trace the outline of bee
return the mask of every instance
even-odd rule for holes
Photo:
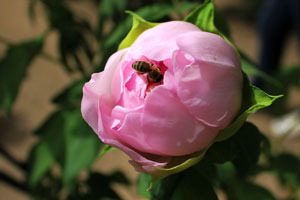
[[[153,66],[153,63],[144,61],[137,61],[132,64],[132,68],[140,75],[141,74],[147,74],[147,77],[148,83],[159,83],[162,81],[163,77],[162,73],[161,72],[160,68]]]

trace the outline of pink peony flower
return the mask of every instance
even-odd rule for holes
[[[120,149],[129,155],[132,160],[130,162],[138,171],[153,174],[159,169],[173,167],[182,163],[205,149],[213,143],[215,137],[232,122],[240,109],[242,96],[242,74],[239,60],[233,48],[223,39],[218,35],[202,31],[193,24],[180,21],[173,21],[160,24],[143,32],[130,47],[117,52],[110,57],[103,72],[93,74],[91,80],[83,87],[82,112],[83,117],[98,135],[103,142]],[[143,61],[151,65],[150,71],[158,68],[162,77],[161,81],[149,79],[149,72],[140,73],[131,66],[137,61]]]

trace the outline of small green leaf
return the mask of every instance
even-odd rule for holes
[[[220,34],[219,30],[215,27],[214,22],[214,4],[213,0],[205,0],[203,3],[196,8],[186,17],[184,21],[186,21],[192,23],[200,28],[201,30],[217,34],[219,35]]]
[[[239,200],[252,200],[256,199],[265,200],[276,200],[276,199],[272,194],[271,192],[261,186],[257,185],[258,184],[251,183],[247,181],[239,180],[239,181],[235,183],[232,187],[234,194],[235,198]]]
[[[155,200],[169,199],[176,200],[182,200],[186,199],[193,200],[202,199],[217,200],[217,197],[211,184],[199,171],[193,168],[191,168],[179,174],[175,174],[157,182],[150,191],[152,199]],[[147,185],[147,180],[149,184],[149,179],[146,174],[145,180],[141,183],[144,185]]]
[[[284,153],[270,159],[270,170],[271,170],[276,173],[280,180],[282,184],[287,186],[291,189],[296,189],[296,190],[300,188],[300,159],[297,157],[291,154]]]
[[[123,41],[121,42],[119,46],[119,50],[129,47],[136,39],[140,34],[146,30],[155,26],[159,24],[158,23],[154,23],[148,22],[136,14],[130,11],[126,11],[126,13],[130,14],[132,17],[133,18],[132,27],[130,31]]]
[[[60,110],[51,115],[51,116],[36,132],[40,139],[40,143],[47,146],[49,152],[53,157],[54,160],[58,163],[62,170],[62,177],[64,185],[71,189],[74,185],[74,181],[79,173],[82,169],[89,168],[94,160],[97,156],[101,143],[100,141],[92,130],[83,119],[79,108],[68,109]],[[33,160],[39,159],[38,157],[34,157]]]
[[[65,124],[64,135],[66,143],[65,146],[65,159],[63,165],[63,171],[62,178],[65,185],[71,187],[74,181],[78,174],[82,169],[90,167],[92,163],[97,156],[101,142],[88,125],[83,119],[81,113],[79,109],[75,109],[65,113]]]
[[[178,173],[185,170],[199,162],[204,156],[206,152],[206,150],[210,147],[208,147],[202,151],[197,153],[197,155],[193,157],[188,159],[182,163],[173,167],[169,168],[154,167],[156,170],[150,173],[149,173],[152,177],[152,182],[154,185],[156,181],[160,179],[164,178],[172,174]]]
[[[184,21],[189,22],[195,25],[204,31],[209,32],[216,34],[220,36],[228,42],[235,50],[237,54],[239,54],[237,49],[231,42],[215,25],[215,18],[218,19],[217,23],[222,29],[225,33],[225,34],[229,34],[229,30],[224,23],[225,22],[220,19],[220,13],[216,12],[215,11],[214,4],[214,0],[205,0],[205,1],[191,12],[184,20]]]
[[[62,66],[69,72],[75,71],[72,66],[74,66],[80,71],[84,74],[84,69],[82,61],[79,57],[80,53],[84,52],[90,62],[93,58],[93,54],[87,39],[86,38],[87,33],[91,33],[91,29],[88,22],[82,18],[76,18],[74,14],[69,7],[64,1],[58,0],[42,0],[40,1],[45,8],[50,28],[56,30],[59,36],[59,47],[60,59],[63,64]]]
[[[115,12],[123,12],[121,11],[125,10],[126,4],[127,3],[126,0],[102,0],[101,3],[101,5],[99,7],[99,13],[101,17],[106,16],[112,17]]]
[[[39,144],[35,145],[31,151],[30,158],[31,170],[29,176],[29,184],[31,187],[35,187],[37,184],[47,172],[48,172],[55,160],[54,156],[51,152],[47,145],[44,143],[37,143]]]
[[[196,171],[192,169],[188,171],[187,172],[177,185],[176,189],[173,193],[172,198],[172,200],[182,200],[186,199],[193,200],[201,199],[218,200],[216,193],[215,193],[213,188],[208,180],[206,179]]]
[[[256,170],[259,157],[263,147],[262,144],[263,143],[265,138],[264,137],[260,132],[257,127],[252,124],[248,122],[246,122],[232,138],[236,146],[236,151],[237,155],[233,162],[236,167],[237,171],[239,174],[244,176],[249,175]]]
[[[5,108],[7,112],[10,112],[13,104],[16,98],[21,84],[26,75],[27,70],[33,60],[39,53],[42,49],[44,36],[39,38],[28,41],[22,43],[9,46],[4,57],[0,61],[0,107]]]
[[[237,172],[237,168],[230,162],[226,162],[226,163],[219,165],[217,165],[218,176],[225,193],[228,199],[245,200],[252,200],[256,199],[265,200],[276,200],[273,196],[269,191],[262,187],[253,183],[251,183],[245,180],[240,176],[239,176]]]
[[[209,159],[211,162],[220,164],[225,163],[225,162],[234,160],[237,156],[237,147],[233,139],[232,139],[234,136],[230,138],[221,142],[217,142],[212,145],[208,150],[205,156],[205,158]]]
[[[249,122],[245,122],[241,128],[231,137],[221,142],[217,142],[212,145],[208,150],[204,158],[207,159],[213,163],[221,164],[229,161],[233,162],[237,169],[237,172],[241,175],[245,175],[256,172],[256,170],[258,159],[262,151],[267,151],[268,139],[264,137],[256,127]]]
[[[109,145],[105,144],[101,150],[99,154],[99,158],[103,158],[101,157],[106,153],[110,151],[116,150],[118,149]]]
[[[151,180],[151,176],[150,176],[147,174],[139,174],[137,181],[137,188],[138,194],[142,196],[143,197],[147,198],[151,198],[151,194],[148,190],[148,189],[150,186]]]
[[[283,96],[281,95],[277,96],[273,96],[269,95],[260,89],[254,86],[249,82],[248,78],[244,75],[243,87],[243,91],[242,104],[240,113],[236,119],[232,122],[230,126],[221,131],[221,132],[217,137],[215,140],[217,142],[225,140],[235,134],[237,131],[243,124],[248,116],[253,113],[261,109],[271,105],[275,100]]]
[[[115,48],[120,44],[122,40],[130,30],[130,29],[132,18],[131,14],[130,16],[126,16],[124,20],[118,24],[115,28],[113,28],[111,33],[109,33],[107,38],[105,38],[104,45],[103,45],[105,53],[109,48],[110,53],[108,54],[111,55],[114,51],[115,53]],[[173,7],[168,4],[163,4],[159,3],[161,4],[154,4],[145,6],[135,11],[136,15],[141,16],[138,18],[146,19],[149,21],[160,21],[167,16],[174,10]]]

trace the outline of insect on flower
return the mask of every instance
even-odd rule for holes
[[[159,83],[162,81],[163,77],[162,73],[161,72],[160,68],[153,66],[153,63],[149,62],[141,61],[136,61],[132,64],[132,68],[140,75],[141,74],[147,74],[147,77],[148,83]]]

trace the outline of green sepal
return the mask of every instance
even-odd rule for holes
[[[261,109],[271,105],[275,100],[283,96],[283,95],[274,96],[270,95],[269,95],[262,90],[251,84],[248,79],[246,75],[244,73],[242,104],[240,111],[240,113],[231,124],[220,133],[215,140],[215,142],[219,142],[227,139],[235,134],[238,130],[244,123],[247,117],[251,114]]]
[[[216,34],[220,36],[230,44],[234,49],[239,56],[239,53],[237,49],[231,42],[215,25],[215,15],[214,0],[205,0],[205,1],[192,11],[184,20],[184,21],[189,22],[195,25],[204,31],[209,32]]]
[[[192,157],[186,160],[182,163],[178,165],[173,166],[168,168],[157,167],[155,166],[152,168],[156,169],[151,172],[148,172],[149,175],[151,175],[151,182],[149,187],[147,190],[149,191],[159,180],[164,178],[170,175],[181,172],[185,170],[198,163],[204,156],[207,150],[212,144],[212,142],[209,146],[200,152],[197,153]],[[178,157],[173,157],[176,159],[178,159]]]
[[[131,46],[133,42],[137,39],[138,36],[146,30],[152,28],[160,23],[155,23],[149,22],[143,19],[143,18],[131,11],[126,11],[126,13],[130,14],[132,17],[133,18],[132,27],[131,29],[125,38],[123,39],[118,48],[118,50],[124,49]]]

